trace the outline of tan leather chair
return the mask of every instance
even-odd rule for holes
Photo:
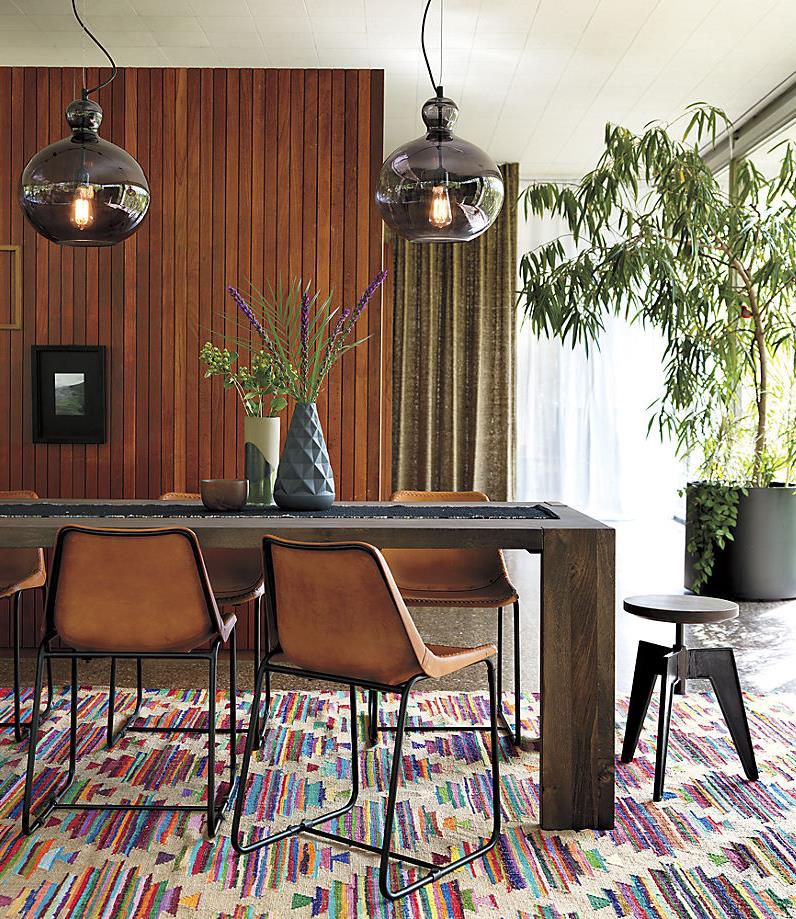
[[[407,606],[497,609],[497,691],[500,702],[499,719],[517,746],[521,743],[521,690],[520,611],[519,594],[509,578],[502,552],[498,550],[470,549],[384,549],[384,555]],[[503,607],[513,604],[514,616],[514,674],[515,716],[513,729],[508,723],[502,709],[503,621]],[[445,503],[475,503],[489,501],[488,495],[478,491],[422,491],[400,490],[392,495],[391,501],[406,503],[434,502]],[[378,700],[371,695],[370,702],[371,740],[375,740],[375,733],[378,728]],[[430,725],[425,729],[438,732],[441,727]]]
[[[223,606],[237,605],[252,601],[256,602],[256,616],[260,616],[260,600],[264,592],[261,551],[255,548],[249,549],[217,549],[206,549],[203,553],[204,560],[217,603]],[[179,492],[166,492],[159,497],[162,501],[189,501],[200,500],[199,493]],[[261,631],[258,626],[255,631],[255,642],[259,645]]]
[[[426,644],[419,634],[382,554],[367,543],[305,543],[266,536],[264,540],[264,565],[277,647],[268,653],[258,670],[232,829],[233,846],[240,854],[255,851],[296,833],[306,832],[380,854],[379,888],[385,897],[393,901],[480,857],[494,846],[500,833],[499,754],[496,689],[493,663],[494,645],[465,648]],[[439,678],[480,662],[487,668],[490,698],[493,823],[490,838],[461,857],[443,866],[391,851],[391,839],[399,777],[403,771],[402,748],[410,690],[421,680]],[[352,793],[347,803],[331,812],[305,820],[282,831],[243,842],[239,831],[252,753],[259,733],[258,721],[264,677],[270,671],[349,686],[352,761]],[[399,694],[400,702],[382,845],[378,848],[318,827],[349,812],[355,807],[359,788],[359,760],[357,742],[357,687]],[[428,870],[428,874],[397,890],[389,887],[388,865],[391,857]]]
[[[262,600],[264,592],[261,551],[257,549],[229,549],[217,548],[204,550],[203,557],[217,604],[222,607],[254,602],[254,667],[255,672],[262,658],[261,647],[262,627]],[[200,501],[199,493],[181,492],[168,492],[161,495],[159,501]],[[133,718],[137,715],[143,701],[143,679],[142,664],[140,658],[136,663],[137,692],[136,707]],[[110,690],[111,702],[109,708],[112,717],[116,682],[116,663],[113,659],[111,666]],[[109,728],[107,741],[110,747],[114,741]]]
[[[235,615],[222,617],[215,600],[195,533],[184,528],[134,529],[110,529],[68,525],[58,532],[45,613],[45,635],[39,648],[22,818],[23,832],[27,835],[40,826],[54,808],[69,809],[207,811],[207,833],[212,838],[229,800],[236,773],[236,670]],[[78,659],[108,658],[206,659],[209,670],[208,697],[209,720],[207,729],[194,729],[208,735],[207,803],[191,805],[85,803],[58,803],[74,779],[76,760],[78,684],[77,675]],[[37,818],[31,823],[31,807],[43,666],[51,657],[71,660],[71,704],[69,766],[65,780],[57,791],[50,793]],[[218,649],[230,641],[230,788],[216,801],[215,791],[216,681]],[[137,729],[175,734],[184,729],[153,726],[135,727],[128,722],[120,732]],[[60,640],[63,650],[51,647],[56,638]]]
[[[20,668],[22,599],[24,591],[46,588],[46,572],[44,554],[42,548],[0,548],[0,599],[11,599],[13,644],[13,720],[0,722],[0,728],[13,728],[16,741],[20,742],[25,736],[31,721],[22,722],[21,707]],[[30,490],[0,491],[0,500],[9,502],[39,500],[38,493]],[[47,670],[48,686],[48,703],[40,717],[45,718],[51,710],[53,692],[51,663]]]

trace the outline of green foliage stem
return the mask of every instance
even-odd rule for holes
[[[287,404],[286,394],[291,384],[289,374],[284,372],[280,364],[274,361],[268,353],[262,350],[252,352],[249,366],[239,364],[237,352],[222,349],[207,341],[200,351],[200,361],[206,365],[204,377],[209,378],[220,375],[225,389],[234,389],[248,417],[275,417]]]

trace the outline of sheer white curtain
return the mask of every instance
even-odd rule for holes
[[[517,500],[558,499],[602,520],[670,516],[680,507],[676,493],[684,478],[671,444],[661,444],[656,430],[646,436],[650,405],[661,393],[663,342],[657,333],[617,319],[608,320],[599,351],[593,350],[587,359],[585,350],[535,336],[518,311],[517,362]],[[521,207],[518,217],[518,251],[519,255],[566,232],[562,220],[530,218],[526,222]]]

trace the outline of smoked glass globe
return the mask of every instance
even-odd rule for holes
[[[459,242],[474,239],[486,231],[499,215],[504,197],[504,183],[498,166],[485,151],[453,134],[453,127],[458,117],[458,108],[451,99],[439,95],[423,104],[422,116],[428,133],[394,150],[383,164],[377,185],[376,200],[383,219],[398,235],[416,242]]]
[[[85,98],[72,102],[67,109],[66,118],[72,131],[71,136],[52,144],[35,154],[24,169],[20,182],[19,199],[23,212],[39,234],[58,244],[78,247],[109,246],[126,239],[139,227],[147,212],[150,201],[149,187],[141,166],[125,150],[99,137],[98,131],[102,120],[102,108],[92,100]]]

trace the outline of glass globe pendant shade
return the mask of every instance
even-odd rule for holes
[[[458,108],[452,100],[439,95],[424,104],[422,114],[427,130],[426,135],[401,146],[391,153],[382,166],[376,190],[376,200],[383,219],[398,235],[417,242],[468,241],[481,235],[494,223],[503,205],[504,183],[498,166],[486,152],[453,134],[453,127],[458,116]]]
[[[99,137],[98,131],[102,120],[102,108],[93,101],[86,98],[72,102],[67,109],[66,118],[72,130],[71,136],[52,144],[35,154],[24,169],[20,182],[19,199],[23,211],[38,233],[57,244],[80,247],[110,246],[126,239],[139,227],[147,212],[150,201],[149,187],[142,169],[135,159],[123,149]]]

